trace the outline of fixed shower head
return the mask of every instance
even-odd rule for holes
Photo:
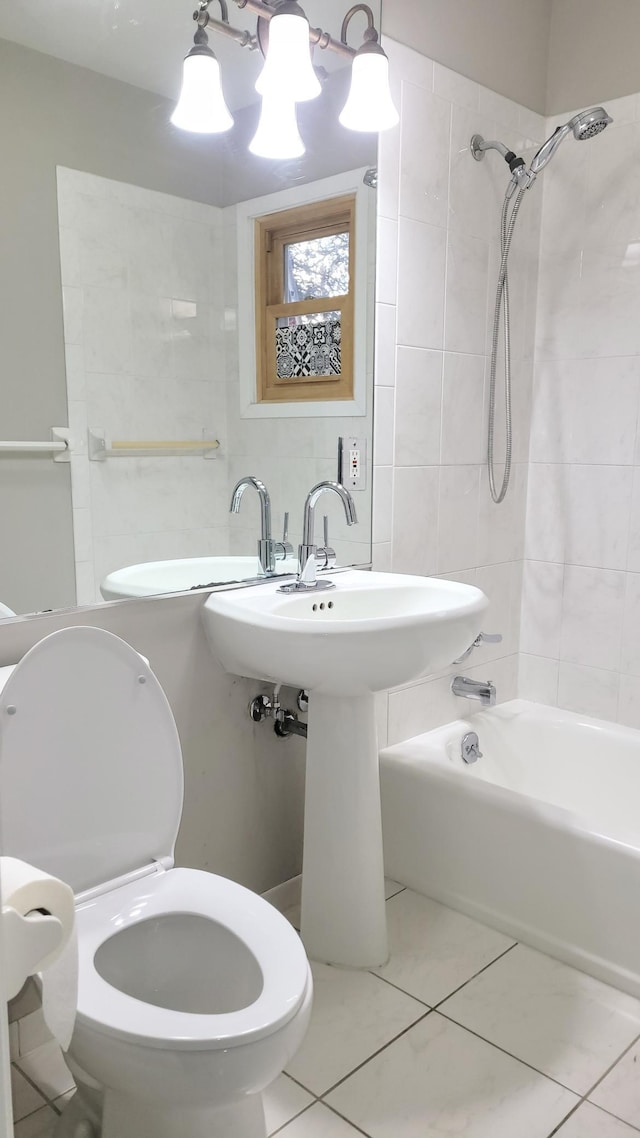
[[[596,107],[581,112],[576,115],[567,123],[557,128],[553,135],[547,140],[539,150],[532,161],[530,171],[533,176],[537,175],[547,164],[558,147],[571,132],[578,141],[588,139],[600,133],[613,121],[604,108]]]
[[[576,140],[580,141],[594,137],[601,132],[613,121],[604,108],[600,107],[596,107],[579,113],[567,124],[573,132]]]

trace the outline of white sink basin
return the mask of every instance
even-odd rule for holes
[[[204,618],[213,651],[228,672],[342,696],[383,690],[448,665],[470,645],[479,631],[487,601],[482,591],[472,586],[429,578],[352,570],[331,575],[336,587],[328,591],[282,594],[277,582],[209,596],[204,608]]]
[[[138,597],[182,591],[204,586],[241,581],[257,577],[262,573],[257,556],[210,556],[149,562],[126,567],[115,571],[106,576],[99,587],[105,600],[121,599],[127,597]],[[276,562],[276,573],[281,574],[297,573],[298,565],[296,558]]]
[[[480,631],[482,615],[489,604],[481,591],[474,587],[436,579],[352,570],[331,575],[336,588],[303,593],[279,594],[277,581],[209,596],[202,611],[212,650],[228,672],[310,689],[306,766],[301,936],[311,958],[343,966],[370,968],[384,963],[388,955],[385,908],[382,836],[374,692],[406,682],[451,663],[471,644]]]

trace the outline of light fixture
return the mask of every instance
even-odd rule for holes
[[[295,102],[302,102],[314,99],[321,93],[321,85],[313,68],[310,44],[310,26],[304,11],[295,0],[280,0],[269,23],[268,47],[264,66],[255,86],[258,93],[264,96],[284,95]]]
[[[349,9],[343,21],[340,40],[320,28],[312,28],[298,0],[233,0],[237,6],[257,15],[256,34],[235,28],[229,23],[227,0],[218,0],[223,18],[215,20],[208,11],[213,0],[199,0],[199,6],[192,16],[198,25],[194,46],[185,59],[183,88],[171,121],[182,129],[215,133],[229,129],[233,121],[223,96],[217,59],[208,45],[206,30],[219,32],[249,50],[261,50],[266,60],[255,87],[264,99],[259,125],[250,146],[251,152],[261,156],[284,159],[298,157],[305,152],[296,119],[296,104],[315,98],[321,91],[321,85],[312,63],[312,48],[335,51],[353,64],[350,93],[340,116],[340,123],[353,131],[376,132],[393,127],[399,120],[390,92],[388,58],[380,45],[371,7],[359,2]],[[357,51],[347,43],[347,34],[351,19],[361,11],[368,19],[363,44]]]
[[[302,156],[306,151],[298,129],[295,102],[290,98],[277,94],[268,93],[263,96],[261,113],[257,131],[249,146],[251,153],[262,157],[274,159],[289,159]]]
[[[199,133],[221,133],[230,129],[233,125],[233,120],[225,101],[222,89],[219,63],[213,51],[208,45],[208,36],[202,27],[198,27],[194,37],[194,45],[185,58],[183,66],[183,81],[179,99],[171,118],[172,124],[184,130]]]
[[[341,36],[342,42],[346,43],[349,23],[357,12],[362,11],[367,15],[368,25],[364,35],[364,43],[356,53],[353,61],[351,86],[347,101],[339,117],[340,124],[351,130],[366,132],[380,132],[395,126],[399,121],[399,116],[392,99],[389,81],[389,60],[378,41],[378,34],[374,24],[372,11],[366,4],[356,4],[346,15],[343,23]]]

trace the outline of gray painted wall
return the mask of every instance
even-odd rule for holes
[[[73,613],[60,613],[0,623],[0,666],[18,661],[39,640],[57,629],[84,624],[99,627],[122,637],[147,658],[163,686],[175,716],[182,745],[185,774],[185,802],[177,849],[177,863],[223,874],[261,892],[301,871],[304,764],[304,742],[299,739],[277,740],[269,724],[253,725],[247,713],[248,702],[262,688],[259,683],[227,675],[212,657],[199,616],[206,595],[194,594],[181,597],[121,602]],[[288,706],[295,707],[295,693],[290,693]]]
[[[383,29],[385,33],[452,69],[540,113],[544,113],[546,106],[547,59],[551,21],[552,0],[383,0]],[[575,6],[583,0],[574,0]]]
[[[640,42],[640,4],[634,0],[554,0],[552,17],[548,75],[547,113],[555,114],[638,92],[640,85],[640,70],[638,60],[638,46]]]
[[[608,99],[637,93],[639,85],[638,48],[640,41],[640,4],[633,0],[537,0],[383,0],[383,28],[385,33],[468,77],[543,114],[557,114]]]

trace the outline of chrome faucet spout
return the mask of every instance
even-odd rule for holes
[[[230,512],[238,514],[243,496],[248,487],[253,487],[258,494],[260,502],[261,528],[261,535],[258,545],[258,556],[263,574],[271,574],[275,573],[275,551],[271,528],[271,499],[265,484],[258,478],[254,476],[245,476],[239,480],[233,490],[231,499]]]
[[[324,481],[314,486],[306,498],[304,510],[302,542],[298,549],[299,565],[299,576],[293,584],[281,587],[283,592],[308,589],[329,588],[333,587],[333,583],[326,580],[319,582],[317,578],[318,561],[321,557],[321,567],[327,564],[329,554],[334,555],[332,550],[325,548],[319,550],[315,542],[315,508],[320,497],[325,493],[334,493],[341,499],[344,509],[347,525],[351,526],[357,523],[357,512],[351,495],[345,487],[338,482]],[[325,545],[327,540],[327,529],[325,525]]]
[[[312,488],[307,497],[304,510],[302,545],[312,545],[314,541],[315,523],[315,508],[321,495],[327,492],[333,492],[339,496],[343,504],[347,525],[351,526],[357,523],[357,515],[354,502],[348,490],[338,482],[324,481]]]
[[[468,677],[458,675],[453,678],[451,685],[451,689],[454,695],[466,698],[480,701],[484,706],[494,706],[496,702],[496,689],[494,684],[490,680],[484,681],[475,680]]]

